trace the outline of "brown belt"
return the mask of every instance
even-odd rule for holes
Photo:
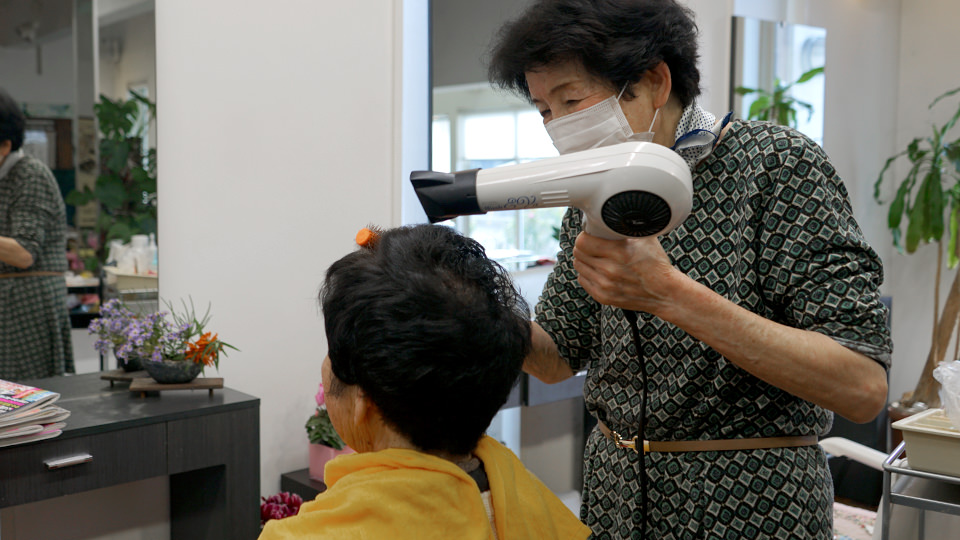
[[[7,273],[0,273],[0,279],[26,277],[49,276],[55,276],[64,277],[64,272],[42,271],[27,271],[29,272]]]
[[[680,452],[742,450],[810,446],[818,444],[818,438],[814,434],[804,436],[795,436],[709,440],[667,441],[642,441],[642,449],[644,453],[653,452]],[[613,441],[618,448],[628,449],[639,453],[637,437],[626,439],[615,431],[610,430],[603,422],[598,422],[598,427],[605,436]]]

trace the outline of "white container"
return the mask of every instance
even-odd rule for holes
[[[115,288],[119,291],[136,290],[158,290],[158,277],[155,275],[143,275],[130,272],[124,272],[118,268],[110,267],[104,267],[106,280],[106,284]]]
[[[906,451],[909,465],[911,469],[960,477],[960,431],[955,428],[942,409],[931,409],[893,423],[892,428],[901,430],[906,444]]]

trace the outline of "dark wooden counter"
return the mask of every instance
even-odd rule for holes
[[[228,388],[217,390],[211,396],[206,390],[173,391],[149,394],[145,397],[130,392],[125,384],[111,385],[94,374],[25,381],[31,385],[61,393],[58,405],[72,412],[62,435],[53,439],[0,449],[0,508],[12,506],[158,476],[170,476],[171,539],[255,539],[259,533],[259,488],[260,466],[259,439],[259,399]],[[49,471],[44,461],[90,453],[92,461]]]

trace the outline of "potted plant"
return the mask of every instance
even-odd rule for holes
[[[316,407],[314,414],[308,418],[305,427],[310,444],[309,457],[309,477],[315,480],[323,481],[325,463],[341,454],[347,454],[353,452],[340,437],[334,428],[325,405],[324,387],[321,381],[317,394],[315,395]]]
[[[206,330],[210,319],[209,306],[203,317],[197,317],[192,302],[189,306],[183,301],[183,311],[179,313],[167,302],[168,312],[161,311],[144,314],[136,314],[116,298],[105,303],[106,318],[96,319],[88,326],[91,333],[96,333],[102,337],[95,345],[102,352],[111,345],[117,357],[125,359],[138,358],[147,372],[159,383],[183,383],[191,381],[209,365],[218,369],[220,355],[226,356],[226,349],[239,349],[219,339],[218,335]]]
[[[133,92],[129,100],[114,100],[102,95],[94,108],[100,132],[100,168],[93,190],[88,186],[70,193],[65,200],[67,204],[81,206],[97,200],[99,207],[96,231],[99,240],[90,244],[96,248],[96,257],[84,261],[86,268],[93,270],[106,259],[109,240],[117,239],[127,243],[134,234],[148,235],[157,232],[157,200],[156,149],[142,150],[143,138],[156,113],[155,103]]]
[[[959,261],[957,239],[960,228],[960,137],[948,134],[960,117],[959,107],[942,127],[933,123],[930,135],[913,139],[905,149],[887,159],[874,186],[874,198],[882,204],[881,188],[888,170],[900,157],[906,157],[910,166],[905,176],[895,183],[896,190],[888,211],[888,226],[892,233],[894,246],[901,252],[913,253],[922,243],[937,243],[938,260],[935,268],[932,341],[925,364],[914,391],[893,406],[908,411],[904,416],[927,407],[940,406],[939,384],[932,375],[934,368],[943,360],[955,327],[960,319],[960,272],[955,276],[942,310],[940,306],[940,277],[944,262],[943,235],[948,231],[947,266],[954,269]],[[960,92],[960,88],[955,88],[937,97],[927,108],[932,109],[937,103]]]
[[[823,66],[809,70],[804,73],[794,82],[784,85],[779,78],[775,79],[773,92],[762,89],[742,87],[735,88],[735,93],[742,96],[757,94],[756,99],[752,102],[747,115],[747,120],[755,120],[770,121],[784,126],[797,127],[797,107],[803,107],[811,116],[813,112],[813,106],[809,103],[795,99],[789,94],[789,90],[796,85],[804,83],[824,72]]]

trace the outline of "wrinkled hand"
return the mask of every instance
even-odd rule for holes
[[[573,251],[575,268],[579,275],[579,282],[589,295],[601,304],[656,314],[671,304],[671,292],[680,273],[671,263],[656,237],[610,240],[594,236],[584,232],[577,237]]]

